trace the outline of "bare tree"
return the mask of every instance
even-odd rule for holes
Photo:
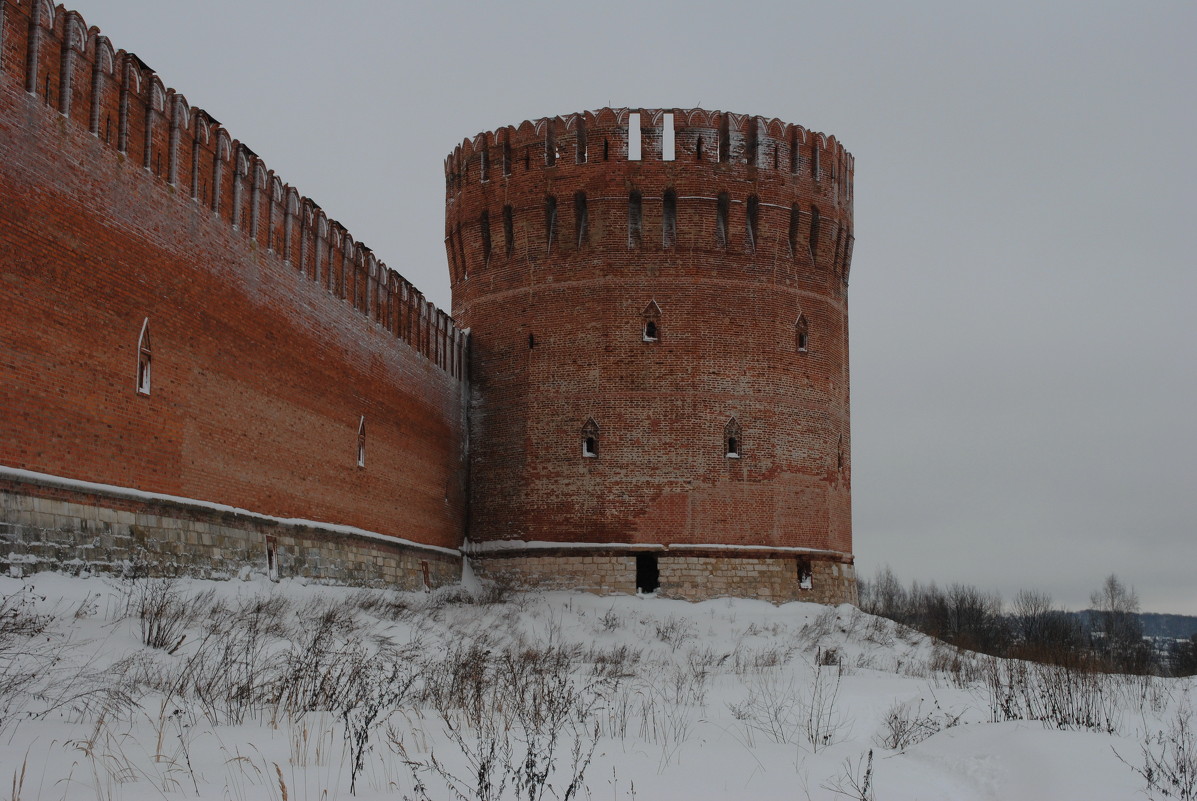
[[[1139,617],[1139,600],[1134,589],[1123,584],[1115,574],[1110,574],[1105,580],[1101,588],[1091,595],[1090,600],[1093,610],[1091,625],[1094,636],[1093,649],[1103,656],[1111,669],[1139,673],[1145,672],[1150,659],[1150,652],[1143,642],[1142,627]]]

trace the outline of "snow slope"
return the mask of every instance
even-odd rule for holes
[[[553,593],[478,598],[461,588],[429,594],[372,592],[283,581],[138,581],[42,574],[0,582],[0,799],[323,799],[356,798],[817,799],[1085,801],[1146,798],[1144,780],[1116,756],[1141,766],[1144,738],[1169,729],[1192,689],[1192,680],[1112,678],[1069,689],[1074,702],[1098,709],[1092,729],[1027,719],[1001,678],[1020,674],[1008,664],[966,654],[853,608],[727,600],[691,604],[656,598]]]

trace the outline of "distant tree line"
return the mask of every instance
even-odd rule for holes
[[[1186,639],[1169,640],[1165,649],[1153,648],[1152,642],[1144,638],[1138,595],[1112,573],[1090,597],[1092,608],[1083,613],[1068,612],[1056,606],[1048,593],[1032,590],[1019,590],[1007,611],[999,594],[956,582],[943,590],[934,583],[903,585],[887,565],[871,580],[861,580],[859,591],[861,609],[895,621],[962,648],[1001,657],[1016,658],[1095,671],[1141,674],[1154,673],[1179,676],[1197,675],[1197,633]]]

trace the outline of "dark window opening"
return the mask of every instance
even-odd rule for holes
[[[839,435],[837,443],[836,456],[837,470],[842,470],[844,467],[844,459],[843,436]]]
[[[723,163],[728,162],[730,157],[730,123],[729,116],[725,114],[722,117],[719,131],[718,154],[718,162]]]
[[[658,337],[657,323],[651,320],[650,320],[646,322],[644,330],[644,339],[647,341],[657,341]]]
[[[804,557],[799,557],[796,561],[796,571],[799,587],[799,589],[806,590],[813,589],[812,577],[813,573],[810,561]]]
[[[359,423],[357,438],[357,466],[364,469],[365,463],[365,455],[366,433],[364,416],[361,416]]]
[[[748,246],[750,250],[755,252],[758,231],[759,217],[759,196],[753,195],[748,198],[746,209],[746,233],[748,240]]]
[[[662,247],[669,248],[675,246],[676,239],[677,196],[673,189],[669,189],[664,193],[662,219]]]
[[[143,322],[138,344],[138,364],[136,378],[136,390],[138,394],[149,395],[151,390],[151,378],[152,358],[148,316]]]
[[[628,248],[635,248],[641,246],[642,234],[642,196],[638,190],[634,190],[629,194],[628,207]]]
[[[504,239],[506,254],[509,256],[513,253],[514,245],[513,210],[511,205],[504,205],[502,214],[503,218]]]
[[[636,554],[636,584],[637,592],[647,594],[655,593],[660,586],[659,575],[658,556],[651,554]]]
[[[812,175],[816,181],[821,181],[820,152],[817,143],[812,148],[812,156],[811,167]]]
[[[736,418],[732,417],[725,426],[724,433],[725,457],[737,459],[741,457],[742,447],[741,428]]]
[[[587,145],[587,138],[585,124],[580,117],[577,124],[576,141],[576,152],[575,157],[576,163],[581,164],[586,163],[588,158]]]
[[[703,155],[703,138],[700,134],[696,139],[696,161],[702,161]]]
[[[546,166],[555,166],[557,158],[554,126],[550,123],[546,125],[545,148],[545,162]]]
[[[800,314],[795,326],[796,336],[796,350],[801,353],[807,352],[809,345],[809,336],[808,332],[809,328],[807,320],[803,314]]]
[[[717,209],[716,232],[717,245],[722,248],[728,247],[728,219],[730,208],[730,199],[728,193],[719,193],[717,201]]]
[[[799,148],[797,132],[793,131],[791,135],[790,144],[790,172],[796,174],[799,170]]]
[[[526,171],[530,169],[530,148],[525,148],[524,159],[524,167]]]
[[[585,192],[580,191],[575,193],[574,202],[576,237],[576,245],[579,247],[588,240],[588,211],[587,200]]]
[[[504,140],[502,154],[502,168],[504,176],[511,176],[511,148],[509,140]]]
[[[489,154],[487,150],[483,150],[480,155],[480,182],[486,182],[489,180]]]
[[[748,165],[755,167],[759,166],[759,135],[757,121],[754,119],[750,121],[748,135],[748,140],[746,144],[746,160]]]
[[[531,349],[535,348],[536,342],[533,334],[529,333],[528,338],[528,348]]]
[[[599,430],[597,424],[591,417],[582,428],[582,453],[583,457],[598,457],[598,442]]]
[[[605,138],[603,145],[603,161],[607,161],[609,158],[609,140]]]
[[[491,256],[492,248],[492,244],[489,217],[488,211],[483,211],[479,222],[481,234],[484,260],[488,262]],[[462,256],[464,262],[465,256],[463,252]]]

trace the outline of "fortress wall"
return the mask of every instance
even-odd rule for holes
[[[465,338],[452,321],[321,210],[268,170],[261,158],[163,82],[134,55],[116,49],[74,13],[45,3],[0,1],[0,352],[0,466],[231,506],[263,515],[335,524],[455,550],[464,533],[465,490],[463,398]],[[149,393],[138,392],[139,344],[144,344],[147,329],[151,363]],[[359,430],[364,419],[364,465],[359,467]],[[116,501],[100,492],[90,502],[114,507]],[[43,497],[46,490],[28,484],[25,495]]]

